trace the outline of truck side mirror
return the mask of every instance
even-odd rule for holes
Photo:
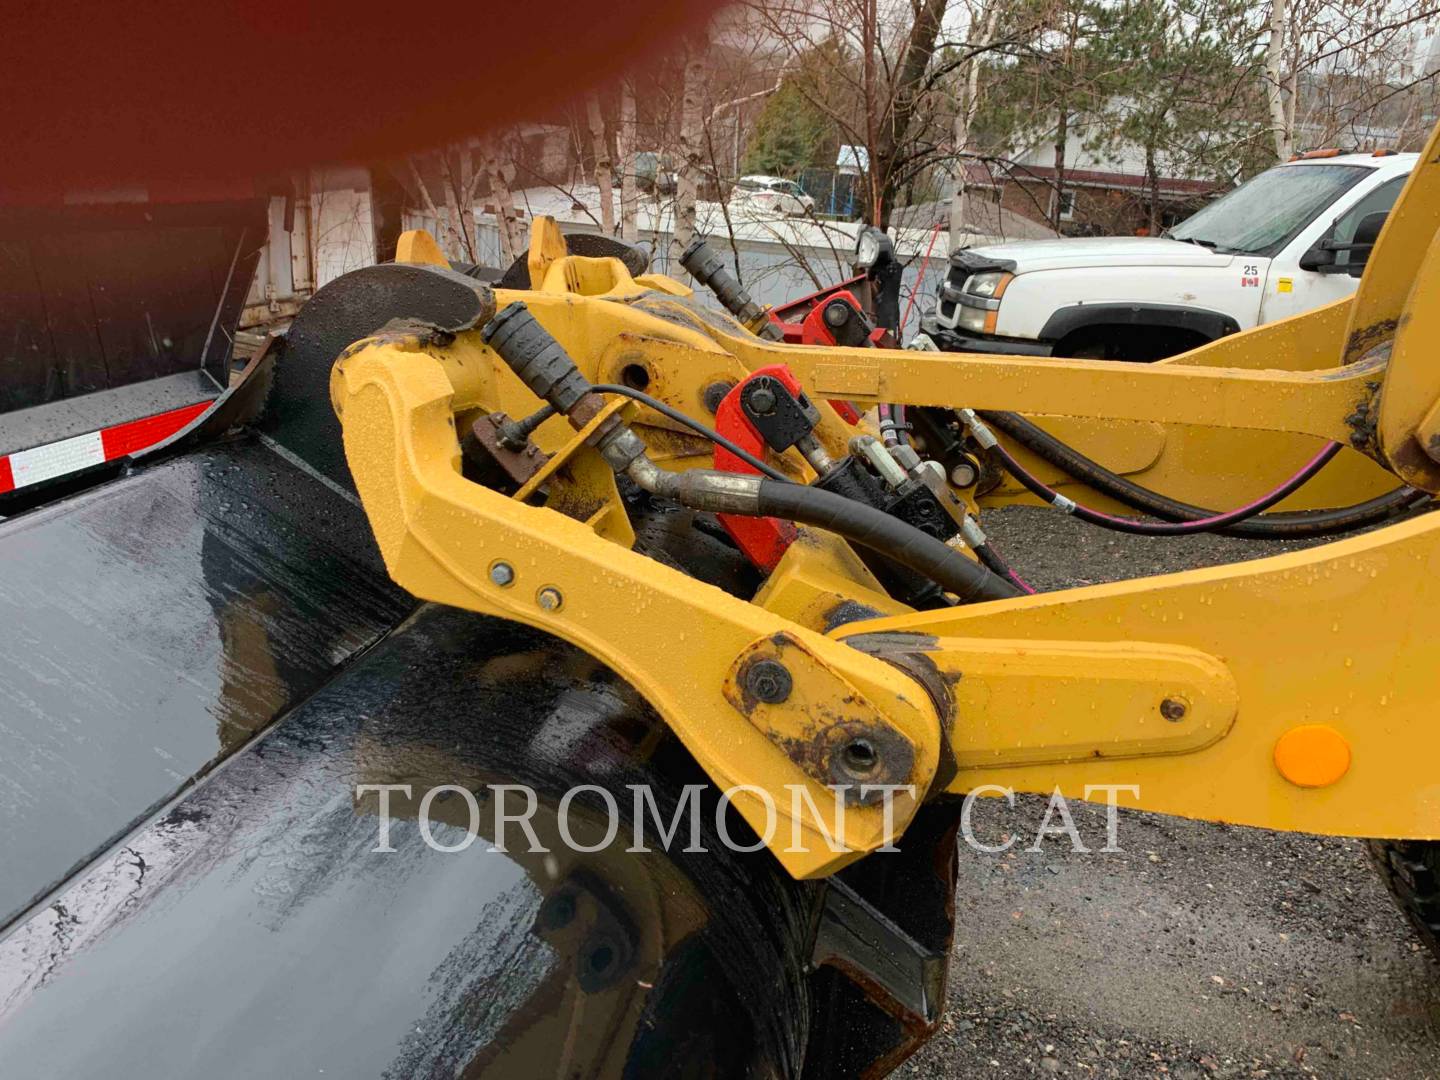
[[[1305,251],[1298,260],[1299,269],[1320,273],[1334,272],[1335,252],[1326,246],[1326,241],[1322,239]]]
[[[1377,211],[1366,215],[1358,223],[1350,248],[1350,255],[1346,269],[1350,276],[1357,278],[1362,276],[1375,242],[1385,223],[1389,211]]]

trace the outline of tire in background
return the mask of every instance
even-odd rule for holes
[[[1440,961],[1440,841],[1406,841],[1370,840],[1367,845],[1380,874],[1399,907],[1415,928],[1436,959]]]

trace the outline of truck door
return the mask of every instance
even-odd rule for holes
[[[1325,241],[1342,244],[1351,242],[1360,221],[1370,213],[1390,211],[1408,177],[1401,175],[1384,182],[1363,196],[1337,217],[1318,239],[1307,243],[1303,233],[1272,260],[1264,290],[1260,322],[1269,322],[1315,308],[1352,294],[1358,286],[1358,279],[1349,275],[1352,253],[1344,250],[1324,253],[1322,257],[1333,261],[1316,269],[1304,268],[1307,253],[1319,253]]]

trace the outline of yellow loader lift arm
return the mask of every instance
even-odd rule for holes
[[[587,392],[590,384],[634,387],[698,422],[711,423],[714,391],[783,362],[812,397],[1092,419],[1130,439],[1149,424],[1166,425],[1156,467],[1179,498],[1214,495],[1217,457],[1235,439],[1307,457],[1321,439],[1346,443],[1422,491],[1440,491],[1440,366],[1432,358],[1439,327],[1440,138],[1435,136],[1390,217],[1355,299],[1225,340],[1156,365],[774,345],[687,301],[690,290],[659,274],[632,278],[619,260],[570,257],[553,222],[537,221],[530,250],[531,290],[476,290],[484,315],[459,330],[396,323],[345,351],[331,377],[349,465],[391,576],[416,596],[540,627],[594,654],[642,692],[793,876],[824,876],[899,834],[923,801],[988,785],[1095,798],[1097,785],[1134,785],[1127,806],[1255,826],[1371,837],[1440,839],[1440,786],[1432,771],[1440,737],[1433,715],[1440,643],[1430,624],[1440,605],[1440,516],[1427,515],[1305,551],[1183,574],[917,612],[894,600],[843,539],[807,526],[749,601],[638,552],[616,470],[703,509],[755,513],[756,489],[787,490],[778,480],[727,481],[709,469],[712,446],[669,415],[630,399]],[[501,417],[533,417],[531,442],[515,452],[509,493],[468,478],[461,442],[495,430]],[[1374,466],[1347,450],[1350,491],[1326,489],[1327,497],[1376,493]],[[849,430],[826,405],[814,433],[822,451],[843,454]],[[428,236],[407,233],[398,262],[444,263]],[[801,483],[814,473],[793,450],[770,464]],[[530,361],[500,354],[531,331]],[[537,390],[567,407],[545,413]],[[979,504],[1014,498],[998,489]]]

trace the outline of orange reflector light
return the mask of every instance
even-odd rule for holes
[[[1351,750],[1348,741],[1338,732],[1329,726],[1313,724],[1297,726],[1284,733],[1276,742],[1273,753],[1276,767],[1289,782],[1302,787],[1323,787],[1335,783],[1347,773],[1351,762]]]

